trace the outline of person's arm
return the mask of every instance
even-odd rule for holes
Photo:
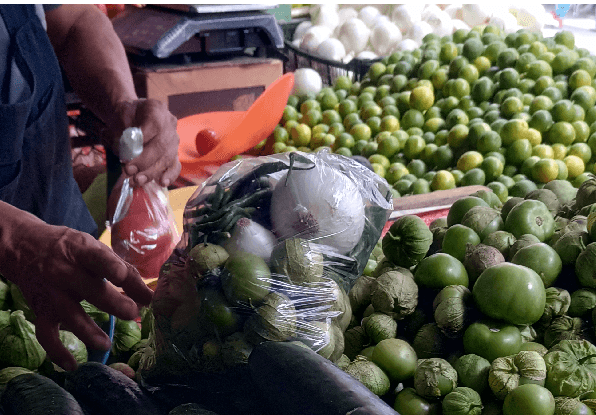
[[[65,227],[50,225],[33,215],[0,200],[0,274],[19,287],[35,315],[36,337],[53,362],[68,370],[76,368],[76,360],[59,340],[59,329],[69,330],[86,344],[94,348],[108,350],[110,346],[110,339],[93,321],[80,305],[81,300],[86,300],[99,308],[123,320],[132,320],[138,316],[138,304],[149,305],[153,292],[147,287],[136,269],[116,255],[111,249],[88,234]],[[119,292],[113,285],[121,287],[125,294]]]
[[[111,21],[92,4],[65,4],[46,13],[47,32],[59,60],[73,88],[87,108],[94,112],[113,131],[113,139],[118,139],[124,128],[135,126],[141,128],[144,135],[145,149],[143,154],[125,166],[126,173],[135,176],[135,181],[140,184],[152,179],[158,180],[166,187],[176,179],[180,171],[180,165],[177,154],[179,139],[176,132],[177,119],[167,110],[166,105],[156,100],[139,100],[135,90],[129,64],[122,44],[114,30]],[[117,153],[117,146],[112,141],[112,149]]]

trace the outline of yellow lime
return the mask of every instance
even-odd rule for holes
[[[573,155],[567,155],[563,160],[567,167],[568,171],[568,178],[572,180],[584,172],[585,166],[584,162],[580,157]]]
[[[310,128],[307,124],[301,123],[291,129],[290,136],[295,146],[308,146],[311,140],[312,133]]]
[[[536,180],[541,183],[547,183],[553,180],[556,180],[559,174],[559,166],[557,162],[553,159],[541,159],[537,162],[536,162],[532,168],[532,177]]]
[[[473,62],[473,64],[476,68],[479,74],[482,75],[490,68],[491,64],[491,63],[490,59],[484,56],[478,56]]]
[[[529,128],[523,137],[524,138],[528,139],[533,146],[534,146],[538,145],[542,143],[542,134],[537,130],[533,128]]]
[[[567,155],[568,147],[563,144],[559,143],[556,143],[551,146],[553,151],[553,157],[554,159],[563,160],[566,155]]]
[[[430,186],[432,191],[441,190],[446,190],[451,189],[456,187],[455,178],[452,173],[446,170],[438,170],[432,179]]]
[[[578,142],[580,143],[575,143],[570,146],[567,153],[568,156],[571,155],[581,158],[585,165],[588,164],[591,159],[592,155],[592,151],[589,145],[583,142]]]
[[[464,173],[473,168],[479,167],[483,160],[482,154],[476,151],[468,151],[461,155],[457,162],[456,167],[460,170],[464,172]]]
[[[504,123],[502,128],[500,132],[503,146],[509,146],[515,141],[525,136],[529,127],[527,121],[520,119],[512,119]]]
[[[362,140],[370,140],[370,139],[372,135],[372,131],[370,127],[366,124],[362,123],[361,123],[354,125],[349,131],[349,132],[353,137],[355,141]]]
[[[426,86],[418,86],[411,91],[410,98],[410,107],[416,110],[421,111],[425,111],[431,107],[434,103],[434,94],[432,89]]]
[[[545,158],[554,159],[554,155],[555,155],[553,148],[549,145],[545,144],[538,144],[533,147],[532,151],[532,155],[537,156],[541,158]]]
[[[329,129],[329,126],[325,124],[319,124],[310,129],[313,136],[317,134],[324,133],[328,133]]]

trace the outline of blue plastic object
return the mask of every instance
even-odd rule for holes
[[[105,351],[100,350],[88,349],[88,361],[98,362],[104,364],[106,364],[110,355],[110,350]],[[108,321],[100,326],[108,335],[111,341],[113,341],[113,337],[114,335],[116,318],[111,314]]]

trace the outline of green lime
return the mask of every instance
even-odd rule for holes
[[[513,68],[505,68],[500,71],[498,75],[500,89],[505,89],[514,88],[518,85],[520,78],[519,73]]]
[[[563,45],[572,50],[575,46],[575,40],[574,35],[571,31],[563,30],[556,33],[555,32],[554,41],[558,44]]]
[[[411,135],[406,141],[402,149],[401,149],[404,154],[408,159],[412,160],[419,157],[423,150],[426,145],[426,143],[422,137],[417,135]]]
[[[372,135],[372,131],[369,125],[362,123],[353,126],[349,131],[349,133],[353,136],[355,141],[364,140],[370,140],[370,139]]]
[[[419,159],[414,159],[409,162],[406,166],[409,172],[415,176],[415,177],[420,178],[427,172],[427,167],[425,162]]]
[[[432,155],[431,160],[431,164],[438,169],[445,169],[451,166],[453,162],[454,157],[452,149],[449,145],[442,145],[437,147],[436,151]]]
[[[415,127],[422,128],[424,124],[424,116],[421,111],[414,109],[409,109],[403,115],[400,123],[402,128],[407,130],[411,127]]]
[[[462,109],[457,108],[450,111],[445,120],[447,129],[450,129],[457,125],[467,125],[469,121],[467,114]]]
[[[354,147],[356,142],[354,138],[351,134],[345,132],[341,132],[337,137],[335,143],[335,147],[339,148],[340,147],[345,147],[349,149],[353,148]]]
[[[501,148],[502,142],[501,137],[496,131],[488,130],[481,135],[476,142],[476,146],[477,150],[483,154],[486,154],[490,152],[497,151]]]
[[[360,155],[361,155],[367,158],[378,152],[378,143],[374,141],[368,141],[363,147],[360,153]]]
[[[284,143],[286,143],[289,139],[289,134],[287,130],[279,125],[277,126],[276,126],[273,132],[273,138],[275,143],[279,142]]]
[[[496,64],[500,69],[511,68],[515,66],[515,63],[519,57],[519,52],[515,49],[510,47],[500,52],[497,58]]]
[[[515,97],[507,97],[501,104],[500,111],[505,117],[510,118],[516,114],[522,112],[523,108],[523,103],[519,98]]]
[[[532,146],[528,139],[517,139],[508,147],[505,156],[508,164],[519,166],[523,163],[525,159],[532,156]]]
[[[507,48],[506,44],[500,40],[497,40],[487,45],[482,55],[489,59],[492,64],[496,64],[498,56]]]
[[[571,145],[574,141],[576,135],[575,130],[572,124],[568,122],[562,121],[554,123],[547,133],[547,139],[551,144],[560,143],[567,146]]]
[[[475,168],[466,172],[463,176],[460,183],[461,186],[484,185],[486,180],[486,176],[484,172],[481,168]]]
[[[469,129],[466,125],[462,124],[457,124],[449,130],[449,134],[447,139],[449,145],[453,148],[458,148],[463,146],[467,139],[469,131]]]
[[[542,133],[548,132],[554,123],[551,114],[548,110],[538,110],[533,113],[528,123],[529,127],[537,130]]]

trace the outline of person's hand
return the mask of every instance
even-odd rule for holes
[[[85,300],[120,319],[131,320],[139,316],[138,305],[148,305],[152,298],[152,292],[145,284],[135,268],[121,259],[108,247],[88,234],[65,227],[49,225],[32,215],[23,212],[16,217],[18,221],[18,238],[15,231],[8,228],[2,241],[12,245],[8,250],[5,258],[11,262],[0,267],[3,274],[20,288],[28,304],[36,316],[35,322],[37,339],[52,361],[66,370],[75,370],[77,361],[59,340],[59,329],[69,330],[88,346],[95,349],[109,350],[111,344],[108,336],[81,307],[80,302]],[[122,288],[125,294],[121,293],[110,283]]]
[[[140,99],[130,102],[123,102],[118,106],[117,111],[119,122],[115,129],[118,140],[123,130],[129,127],[138,127],[143,131],[144,147],[142,154],[126,164],[124,168],[125,173],[132,177],[133,185],[142,185],[147,182],[153,180],[166,187],[172,183],[179,175],[181,168],[178,156],[179,137],[176,130],[177,120],[168,110],[165,104],[160,101],[151,99]],[[119,147],[115,144],[114,148]]]

